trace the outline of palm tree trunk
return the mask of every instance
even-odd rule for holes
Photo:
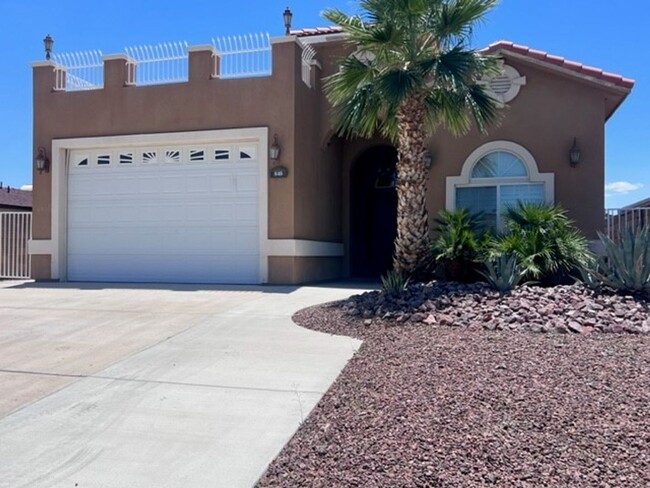
[[[397,194],[398,198],[397,217],[397,234],[393,259],[393,269],[398,272],[413,274],[424,260],[429,252],[429,236],[428,215],[426,205],[426,195],[427,173],[424,163],[425,145],[425,133],[424,129],[425,113],[423,100],[418,97],[412,97],[403,103],[397,114],[398,133]]]

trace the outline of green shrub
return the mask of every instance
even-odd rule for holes
[[[435,263],[442,266],[447,279],[457,281],[466,281],[475,267],[480,253],[482,236],[485,232],[483,222],[482,214],[478,213],[473,214],[464,209],[458,209],[454,211],[442,210],[436,219],[436,236],[431,245],[432,255]]]
[[[395,271],[390,271],[385,274],[381,276],[381,287],[382,291],[388,294],[392,295],[396,295],[400,294],[406,290],[408,286],[409,282],[409,277],[402,273]]]
[[[523,279],[525,274],[522,270],[517,261],[516,257],[503,254],[499,256],[493,261],[489,261],[485,262],[485,271],[478,271],[486,280],[491,287],[503,294],[507,293],[517,287]]]
[[[588,287],[596,283],[622,293],[650,296],[650,227],[646,226],[638,229],[628,229],[619,235],[619,239],[616,243],[607,236],[599,235],[605,247],[605,256],[600,256],[593,266],[586,266],[581,269],[582,280]]]
[[[505,255],[514,256],[521,267],[526,280],[539,282],[544,285],[551,285],[570,281],[570,276],[583,266],[589,259],[587,240],[577,229],[561,207],[549,204],[520,203],[515,206],[507,208],[504,214],[506,232],[492,240],[487,253],[490,259]]]

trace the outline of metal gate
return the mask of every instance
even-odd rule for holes
[[[29,212],[0,212],[0,278],[24,279],[31,277],[31,263],[28,251],[28,243],[31,238],[32,228],[32,214]]]

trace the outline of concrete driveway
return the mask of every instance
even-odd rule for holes
[[[356,340],[306,331],[289,320],[294,311],[313,304],[343,298],[359,290],[334,287],[259,287],[133,287],[114,285],[3,285],[0,289],[0,487],[160,488],[167,487],[250,487],[286,443],[361,344]]]

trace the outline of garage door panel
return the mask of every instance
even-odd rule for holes
[[[233,176],[229,174],[225,175],[213,176],[211,179],[211,192],[231,193],[235,191],[235,182]]]
[[[258,199],[259,171],[257,162],[189,162],[190,149],[178,147],[181,157],[167,162],[151,161],[147,163],[137,156],[129,165],[119,165],[114,157],[111,165],[78,167],[71,168],[68,179],[68,279],[75,281],[110,281],[212,283],[256,283],[260,282],[259,216]],[[147,148],[151,152],[165,154],[163,149]],[[135,151],[115,149],[114,153]]]
[[[244,203],[235,206],[234,211],[234,219],[241,222],[252,223],[256,223],[258,216],[258,209],[256,203]]]
[[[258,187],[258,179],[257,175],[238,175],[236,179],[236,187],[238,192],[256,192]]]
[[[204,175],[192,175],[187,177],[187,191],[193,194],[210,193],[210,180]]]

